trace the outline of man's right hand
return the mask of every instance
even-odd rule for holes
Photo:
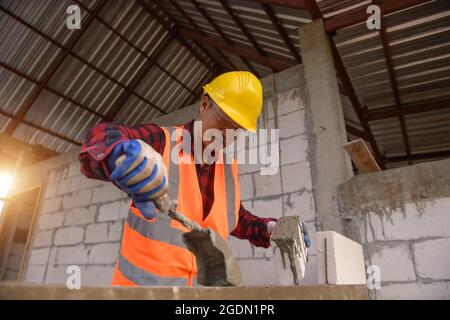
[[[107,158],[107,164],[111,172],[111,180],[125,192],[133,198],[136,206],[146,218],[150,219],[154,217],[155,213],[155,207],[152,199],[156,199],[167,191],[168,185],[167,172],[161,155],[150,146],[141,140],[130,140],[121,143],[114,147],[113,151]]]

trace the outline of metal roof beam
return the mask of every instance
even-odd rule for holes
[[[277,31],[280,37],[284,42],[286,46],[289,50],[294,58],[298,63],[301,63],[302,61],[300,56],[282,25],[270,6],[266,4],[260,4],[269,20],[270,20],[273,26]]]
[[[30,109],[61,65],[65,59],[70,53],[73,48],[83,35],[95,18],[106,4],[107,0],[100,0],[95,6],[93,12],[84,23],[83,29],[73,31],[74,33],[68,41],[68,45],[64,48],[63,52],[56,57],[46,71],[43,79],[39,81],[39,85],[35,88],[31,94],[19,108],[15,118],[7,127],[4,132],[6,135],[11,135],[22,121],[23,121],[27,113]]]
[[[148,59],[150,59],[149,55],[146,53],[141,49],[126,38],[103,19],[99,16],[97,16],[96,19],[112,32],[117,36],[128,44],[141,54]],[[175,81],[182,86],[192,94],[190,95],[194,95],[194,91],[188,87],[175,76],[171,73],[168,71],[157,62],[156,61],[154,65]],[[84,4],[79,0],[72,0],[76,3],[81,7],[87,11],[91,12],[91,9],[90,9]]]
[[[113,121],[116,116],[131,95],[131,93],[136,89],[139,84],[145,77],[158,58],[162,55],[169,45],[174,38],[172,35],[168,34],[151,56],[144,64],[135,75],[127,87],[128,90],[124,91],[118,98],[114,103],[105,116],[107,121]],[[167,112],[159,108],[158,109],[162,114],[167,114]]]
[[[307,7],[305,3],[307,1],[303,0],[256,0],[256,2],[258,2],[262,4],[273,5],[288,7],[295,9],[307,10]]]
[[[450,150],[446,150],[442,151],[438,151],[434,152],[424,153],[413,154],[409,156],[395,156],[385,157],[385,161],[388,162],[405,162],[410,160],[414,161],[425,160],[436,158],[445,158],[450,157]]]
[[[386,30],[383,15],[381,18],[381,27],[379,31],[382,43],[383,51],[387,66],[392,89],[395,101],[396,107],[399,111],[399,117],[400,126],[407,156],[411,156],[411,151],[410,144],[405,121],[403,114],[401,113],[402,105],[396,77],[392,59],[392,54],[387,33]],[[379,5],[379,1],[373,1],[373,3]],[[407,161],[411,165],[412,163],[411,158]]]
[[[224,50],[237,55],[243,58],[269,67],[276,71],[281,71],[293,66],[295,64],[288,62],[286,62],[268,57],[261,56],[255,51],[246,49],[242,47],[229,45],[225,43],[220,39],[214,38],[208,36],[204,36],[193,31],[188,30],[184,29],[185,30],[180,30],[180,33],[195,40],[206,44],[215,48],[223,49]]]

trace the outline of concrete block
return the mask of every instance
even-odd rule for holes
[[[259,199],[252,202],[252,208],[248,207],[247,210],[251,211],[255,215],[268,218],[270,217],[277,218],[282,216],[282,197],[280,196],[278,197],[273,197],[266,199]]]
[[[278,116],[280,116],[300,110],[304,108],[303,98],[301,89],[297,88],[284,92],[277,93],[276,108],[276,112]],[[274,118],[275,113],[274,102],[273,98],[268,98],[264,100],[268,101],[267,102],[266,106],[269,118]]]
[[[80,163],[77,161],[73,161],[75,162],[70,163],[67,174],[68,179],[69,178],[77,175],[81,175],[80,167]]]
[[[109,183],[101,180],[95,179],[90,179],[82,175],[81,175],[71,178],[71,181],[70,192],[74,192],[82,190],[87,189],[93,188],[105,185]]]
[[[43,213],[52,213],[57,211],[60,210],[62,198],[60,197],[53,197],[55,198],[46,199],[43,201],[41,207],[40,212]]]
[[[44,199],[48,199],[53,197],[56,196],[57,189],[58,187],[58,183],[48,183],[45,188]]]
[[[91,204],[92,194],[92,190],[89,189],[67,194],[63,196],[63,209],[72,209],[78,207],[82,207]]]
[[[312,190],[312,183],[311,170],[309,161],[305,161],[307,162],[303,162],[287,165],[281,168],[282,175],[283,191],[286,193],[297,191],[305,189],[308,190]]]
[[[122,229],[122,223],[118,222],[114,222],[110,223],[101,223],[88,225],[86,230],[86,234],[85,243],[95,243],[113,241],[118,241],[121,239]]]
[[[246,175],[241,175],[239,176],[240,188],[240,194],[241,200],[253,199],[255,195],[254,194],[255,191],[251,174],[244,174]]]
[[[443,238],[441,239],[437,239],[414,243],[413,248],[417,272],[419,277],[436,280],[450,280],[450,238]]]
[[[57,263],[57,257],[58,251],[60,247],[53,247],[50,249],[50,253],[48,261],[48,265],[55,264]]]
[[[95,188],[93,192],[92,203],[98,203],[109,202],[117,200],[126,198],[126,194],[119,189],[111,183],[108,183],[108,184]]]
[[[316,217],[314,198],[313,193],[305,191],[303,192],[296,192],[285,195],[284,196],[283,210],[284,216],[290,216],[294,215],[299,216],[305,221],[314,221]]]
[[[253,252],[253,257],[256,258],[267,258],[269,259],[273,257],[274,253],[273,249],[272,247],[266,248],[261,247],[257,247],[253,245],[251,245]]]
[[[88,256],[89,252],[88,248],[84,245],[80,244],[80,245],[65,247],[60,247],[57,252],[56,257],[56,264],[78,264],[82,265],[88,263]]]
[[[317,256],[308,256],[308,260],[306,265],[305,278],[300,281],[300,285],[316,285],[319,283],[318,276],[318,265]]]
[[[433,283],[399,283],[386,285],[382,285],[381,290],[375,290],[376,299],[381,300],[435,300],[439,299],[448,300],[450,299],[450,282],[435,282]]]
[[[227,241],[230,248],[235,258],[252,258],[253,256],[253,252],[251,246],[251,245],[248,240],[245,240],[239,239],[233,236],[230,236]]]
[[[262,175],[257,173],[253,175],[255,185],[256,193],[256,197],[258,198],[262,197],[273,196],[282,194],[281,182],[281,178],[279,174],[273,175]]]
[[[361,245],[333,231],[316,232],[319,284],[331,284],[335,285],[354,284],[366,284],[366,275],[364,261],[363,250]]]
[[[43,265],[47,264],[48,256],[49,258],[50,248],[43,248],[41,249],[35,249],[31,250],[31,252],[29,260],[29,264],[34,265]]]
[[[129,200],[123,200],[121,201],[117,201],[101,205],[99,209],[98,221],[116,221],[127,216],[129,209]]]
[[[82,286],[111,286],[111,284],[114,268],[113,266],[88,266],[82,269],[81,278],[81,282]]]
[[[43,214],[39,215],[38,222],[38,228],[39,230],[52,229],[59,227],[63,225],[64,215],[61,211],[56,213],[48,214]]]
[[[249,173],[253,173],[258,172],[259,174],[261,165],[259,164],[252,164],[242,163],[244,164],[239,164],[239,174],[242,175]]]
[[[66,177],[67,173],[67,168],[63,168],[65,167],[61,168],[50,171],[49,176],[49,180],[48,178],[49,183],[52,183],[57,182],[62,180]]]
[[[119,254],[120,244],[118,243],[103,243],[92,246],[89,256],[89,264],[111,264],[115,263],[118,258]]]
[[[57,195],[61,195],[66,194],[72,191],[69,189],[71,189],[72,179],[70,178],[63,180],[58,183],[57,194]]]
[[[48,230],[46,231],[40,231],[35,234],[33,241],[33,247],[42,247],[51,246],[52,242],[53,230]]]
[[[46,267],[47,266],[43,266],[29,265],[24,279],[24,282],[29,283],[42,283],[44,282],[44,278]]]
[[[288,164],[296,163],[301,162],[308,160],[307,156],[308,142],[306,136],[301,135],[290,138],[280,140],[280,162],[282,166]]]
[[[405,281],[415,281],[416,279],[413,262],[411,258],[411,254],[407,245],[389,246],[379,248],[377,252],[371,256],[371,263],[374,265],[379,266],[381,273],[381,281],[384,282],[394,281],[398,282]]]
[[[24,243],[20,243],[14,242],[11,246],[10,254],[14,256],[21,256],[23,253],[25,249],[25,245]]]
[[[305,133],[305,110],[301,108],[301,110],[278,117],[278,126],[279,130],[280,138],[286,138]]]
[[[65,215],[64,224],[65,226],[80,225],[92,223],[95,221],[95,216],[97,212],[97,206],[93,205],[92,206],[79,208],[75,208],[68,211]]]
[[[66,285],[67,278],[71,275],[67,274],[66,273],[66,272],[68,265],[59,265],[57,266],[53,265],[48,266],[48,267],[44,282],[50,284],[62,284]],[[83,276],[81,272],[81,274],[81,280]]]
[[[243,281],[246,286],[257,285],[274,285],[278,284],[278,279],[277,277],[275,265],[272,260],[262,259],[243,259],[238,261],[239,265],[242,273]],[[259,272],[255,272],[256,269]]]
[[[82,242],[84,233],[84,229],[80,227],[68,227],[64,228],[61,228],[57,230],[56,230],[54,238],[54,244],[58,246],[59,245],[72,245],[77,244]]]
[[[6,268],[10,270],[17,271],[20,269],[20,265],[21,263],[22,257],[18,256],[9,256],[7,263]]]

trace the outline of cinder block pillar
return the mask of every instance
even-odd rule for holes
[[[346,181],[353,175],[350,160],[343,148],[343,144],[347,142],[343,110],[334,63],[330,46],[322,21],[316,21],[299,28],[300,45],[306,83],[306,104],[310,109],[312,127],[310,131],[311,135],[311,147],[313,182],[316,196],[317,224],[318,230],[334,231],[344,234],[343,222],[340,217],[337,199],[337,189],[339,185]]]

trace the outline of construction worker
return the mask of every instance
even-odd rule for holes
[[[132,127],[127,127],[118,123],[99,123],[87,133],[79,157],[82,173],[88,177],[112,182],[131,197],[131,204],[124,228],[120,254],[112,281],[113,285],[168,285],[191,286],[196,284],[197,267],[194,255],[188,251],[181,239],[181,234],[185,229],[166,215],[157,213],[153,200],[168,189],[169,196],[177,201],[177,211],[204,227],[209,227],[226,239],[230,234],[241,239],[247,239],[255,246],[266,248],[270,246],[270,234],[277,220],[273,218],[260,218],[247,211],[240,202],[238,172],[237,163],[203,163],[175,164],[170,155],[173,148],[182,142],[182,130],[194,135],[194,120],[179,127],[163,127],[153,124],[144,124]],[[200,101],[198,117],[195,121],[201,121],[203,132],[212,128],[221,130],[242,128],[255,131],[258,118],[262,109],[262,88],[259,80],[249,72],[236,71],[222,74],[203,87],[204,91]],[[202,142],[202,148],[206,147],[209,142]],[[309,246],[309,238],[305,237],[305,242]],[[123,161],[119,165],[119,156]],[[171,137],[175,137],[175,141],[171,141]]]

